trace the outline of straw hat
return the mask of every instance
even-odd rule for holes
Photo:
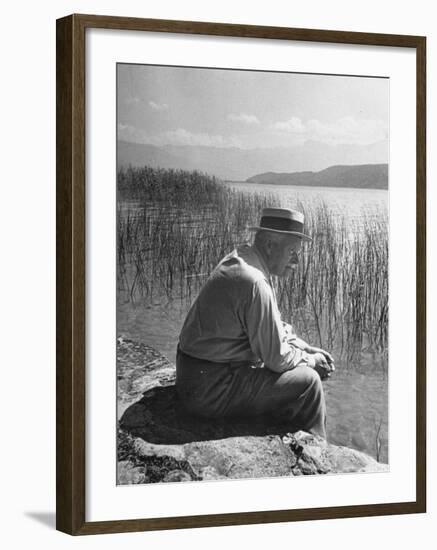
[[[298,236],[307,240],[313,240],[303,232],[304,226],[304,217],[303,213],[291,209],[281,208],[264,208],[262,211],[260,225],[247,228],[251,231],[256,231],[260,230],[271,231],[277,233],[285,233]]]

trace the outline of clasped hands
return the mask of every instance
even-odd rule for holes
[[[335,370],[334,360],[331,354],[320,348],[315,347],[307,345],[304,351],[308,352],[309,366],[315,369],[319,375],[322,380],[328,379]]]
[[[320,348],[311,346],[297,336],[294,332],[290,324],[283,322],[283,326],[285,331],[286,337],[290,344],[304,351],[308,354],[308,366],[316,370],[322,380],[328,379],[335,370],[334,360],[331,354]]]

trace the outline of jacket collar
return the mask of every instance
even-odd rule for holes
[[[238,248],[237,252],[239,256],[251,266],[256,268],[262,272],[267,282],[271,283],[271,277],[269,271],[265,262],[260,252],[257,248],[255,244],[251,245],[246,244]]]

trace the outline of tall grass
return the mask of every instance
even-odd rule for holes
[[[177,299],[188,305],[196,295],[204,281],[222,256],[249,238],[248,225],[257,225],[262,208],[268,205],[280,205],[280,199],[277,195],[249,194],[232,190],[214,178],[195,172],[146,168],[122,170],[118,173],[119,213],[117,220],[118,257],[117,268],[119,290],[127,292],[132,300],[140,298],[151,300],[164,295],[173,300]],[[284,319],[291,321],[300,335],[349,359],[364,351],[381,354],[387,351],[388,309],[388,238],[386,217],[375,212],[364,215],[359,228],[351,227],[345,217],[336,215],[321,201],[293,205],[305,213],[307,226],[314,240],[303,248],[298,268],[290,279],[277,280],[278,303]],[[128,210],[129,199],[135,199],[135,209]]]

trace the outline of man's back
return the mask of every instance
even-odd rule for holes
[[[246,312],[260,286],[264,292],[271,291],[262,261],[252,246],[244,245],[226,256],[214,270],[202,288],[197,298],[190,309],[180,335],[180,349],[191,356],[217,362],[242,361],[254,361],[258,359],[252,350],[249,342],[246,321]]]

